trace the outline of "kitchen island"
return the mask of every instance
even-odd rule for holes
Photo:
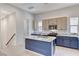
[[[50,56],[54,55],[55,48],[54,43],[54,39],[55,41],[56,37],[46,36],[38,36],[33,35],[29,36],[26,36],[25,39],[25,48],[38,53],[42,54],[46,56]]]

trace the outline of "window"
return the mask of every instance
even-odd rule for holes
[[[39,21],[38,23],[38,27],[39,31],[42,31],[42,21]]]
[[[78,17],[70,17],[70,33],[75,34],[79,33],[78,32]]]

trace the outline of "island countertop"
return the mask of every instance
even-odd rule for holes
[[[29,36],[25,36],[25,39],[28,39],[26,38],[30,39],[42,41],[49,42],[51,42],[56,39],[56,37],[50,36],[39,36],[31,35]]]

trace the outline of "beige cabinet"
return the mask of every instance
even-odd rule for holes
[[[62,24],[61,19],[61,18],[57,18],[57,30],[61,30],[61,25],[62,27],[61,22]]]
[[[58,17],[60,18],[55,18],[44,20],[42,22],[42,26],[43,30],[49,30],[49,26],[52,25],[57,25],[57,30],[67,30],[67,17]]]
[[[60,17],[62,18],[57,18],[57,29],[60,30],[66,30],[67,28],[67,17]]]
[[[67,17],[63,17],[61,21],[62,21],[61,25],[62,23],[61,29],[63,30],[67,30]]]
[[[49,25],[56,25],[56,18],[52,18],[54,19],[49,19],[48,23],[49,21]]]
[[[43,20],[42,23],[42,29],[45,30],[49,30],[48,25],[49,27],[48,20]]]

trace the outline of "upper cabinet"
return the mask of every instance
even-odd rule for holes
[[[58,17],[60,18],[55,18],[43,20],[42,23],[42,29],[45,30],[67,30],[67,17]]]
[[[56,22],[56,18],[52,18],[54,19],[49,19],[48,21],[50,26],[51,25],[56,25],[57,23]]]
[[[57,29],[60,30],[67,30],[67,17],[60,17],[62,18],[57,18]]]
[[[49,30],[48,25],[49,27],[49,23],[48,22],[50,21],[47,20],[43,20],[42,23],[42,29],[45,30]]]

